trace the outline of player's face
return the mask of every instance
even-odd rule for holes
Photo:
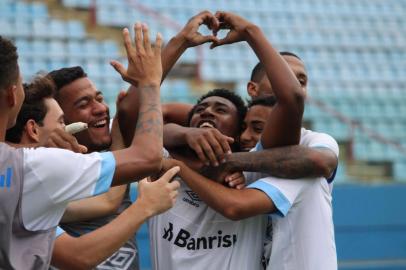
[[[283,55],[284,60],[285,60],[291,69],[298,80],[304,92],[307,93],[307,84],[308,80],[306,70],[303,62],[299,59],[293,56],[285,55]],[[260,96],[273,95],[274,95],[272,88],[272,87],[268,78],[265,74],[262,78],[259,83],[253,83],[257,86],[256,96],[252,96],[252,98]]]
[[[64,122],[64,116],[63,112],[61,108],[54,98],[46,98],[44,101],[45,105],[47,109],[47,113],[44,118],[42,123],[43,124],[38,126],[39,134],[39,138],[40,142],[44,142],[49,136],[52,132],[54,130],[58,128],[63,129],[65,125]]]
[[[15,88],[14,92],[15,98],[15,104],[13,108],[11,110],[9,120],[7,124],[7,129],[12,127],[15,125],[18,114],[20,112],[23,102],[25,98],[25,93],[23,87],[22,81],[23,81],[21,74],[19,73],[18,79],[14,86],[13,87]]]
[[[291,69],[298,80],[304,92],[307,93],[307,81],[308,83],[307,73],[303,62],[299,59],[293,56],[285,55],[283,57],[288,64]]]
[[[268,78],[266,75],[264,75],[257,85],[258,91],[258,96],[274,95],[273,94],[273,92],[272,87]]]
[[[104,150],[110,146],[111,142],[111,138],[109,128],[109,110],[107,105],[104,101],[102,93],[96,89],[93,83],[87,78],[80,78],[61,88],[58,100],[65,115],[65,121],[67,125],[74,122],[83,122],[88,124],[88,129],[75,135],[77,138],[79,143],[84,145],[91,151],[99,151]]]
[[[206,128],[215,128],[225,135],[226,135],[235,139],[239,132],[238,123],[238,113],[237,109],[233,103],[227,99],[220,97],[216,96],[212,96],[203,100],[194,108],[194,112],[191,118],[190,125],[191,127]]]
[[[252,149],[257,143],[260,139],[263,130],[270,113],[272,111],[272,107],[260,105],[253,105],[248,111],[244,120],[244,126],[243,131],[240,138],[241,149],[244,151],[248,151]]]

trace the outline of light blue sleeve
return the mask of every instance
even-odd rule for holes
[[[115,170],[116,164],[114,156],[112,152],[102,152],[104,153],[100,153],[101,160],[101,164],[100,175],[96,183],[93,195],[98,195],[108,191],[111,185],[113,178]]]
[[[57,226],[55,237],[55,239],[62,235],[62,234],[66,232],[59,226]]]
[[[291,203],[290,202],[284,194],[277,188],[273,185],[260,179],[246,187],[260,190],[266,194],[272,201],[277,209],[277,210],[276,214],[280,216],[285,217],[291,207]]]

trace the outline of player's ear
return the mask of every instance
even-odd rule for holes
[[[11,85],[5,89],[5,93],[8,106],[11,107],[15,106],[17,103],[17,86],[15,85]]]
[[[247,91],[248,95],[252,98],[258,97],[259,96],[258,85],[256,82],[250,81],[247,84]]]
[[[39,132],[38,125],[33,119],[29,119],[31,120],[28,120],[25,126],[25,131],[28,137],[33,141],[37,143],[39,143],[40,139],[39,141],[40,136]]]

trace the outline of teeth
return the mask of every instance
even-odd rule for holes
[[[204,127],[210,128],[214,128],[214,127],[211,123],[205,122],[203,123],[198,127],[202,128],[206,128]]]
[[[108,122],[105,120],[99,120],[101,121],[97,121],[93,126],[95,127],[99,127],[104,125]]]

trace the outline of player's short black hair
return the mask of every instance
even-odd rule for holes
[[[250,100],[248,103],[247,107],[250,108],[254,106],[259,105],[270,107],[271,107],[275,106],[276,102],[276,98],[277,97],[268,95],[266,96],[262,96],[256,97]]]
[[[9,40],[1,36],[0,37],[0,91],[12,85],[17,82],[19,77],[18,56],[17,49],[15,45]]]
[[[188,118],[188,122],[190,125],[190,121],[194,113],[196,106],[202,102],[205,99],[209,97],[216,96],[224,98],[228,100],[232,103],[233,103],[237,110],[238,114],[238,121],[239,131],[242,131],[243,122],[247,111],[247,108],[242,98],[237,94],[230,90],[221,88],[222,89],[214,89],[203,95],[199,98],[189,113]]]
[[[262,79],[265,74],[265,70],[261,62],[258,62],[252,70],[250,80],[257,83]],[[294,53],[287,51],[282,51],[281,50],[280,55],[285,56],[292,56],[300,60],[301,61],[303,61],[299,56]]]
[[[42,77],[37,77],[29,84],[24,84],[25,99],[23,103],[20,111],[17,117],[15,126],[7,130],[6,137],[6,141],[14,143],[20,143],[24,129],[25,125],[30,119],[34,120],[37,124],[41,126],[43,125],[43,121],[48,111],[48,110],[45,104],[45,99],[53,97],[55,89],[54,83],[48,77],[40,76]]]
[[[87,77],[87,75],[82,68],[83,67],[77,66],[73,66],[75,67],[70,67],[64,68],[57,70],[51,71],[48,75],[53,81],[56,87],[56,97],[58,97],[59,91],[65,86],[69,84],[78,79]]]
[[[303,61],[298,55],[292,52],[286,51],[282,51],[281,50],[280,55],[285,56],[292,56],[300,60],[301,61]]]
[[[262,79],[265,74],[265,70],[261,62],[258,62],[253,69],[251,73],[250,81],[258,83]]]

